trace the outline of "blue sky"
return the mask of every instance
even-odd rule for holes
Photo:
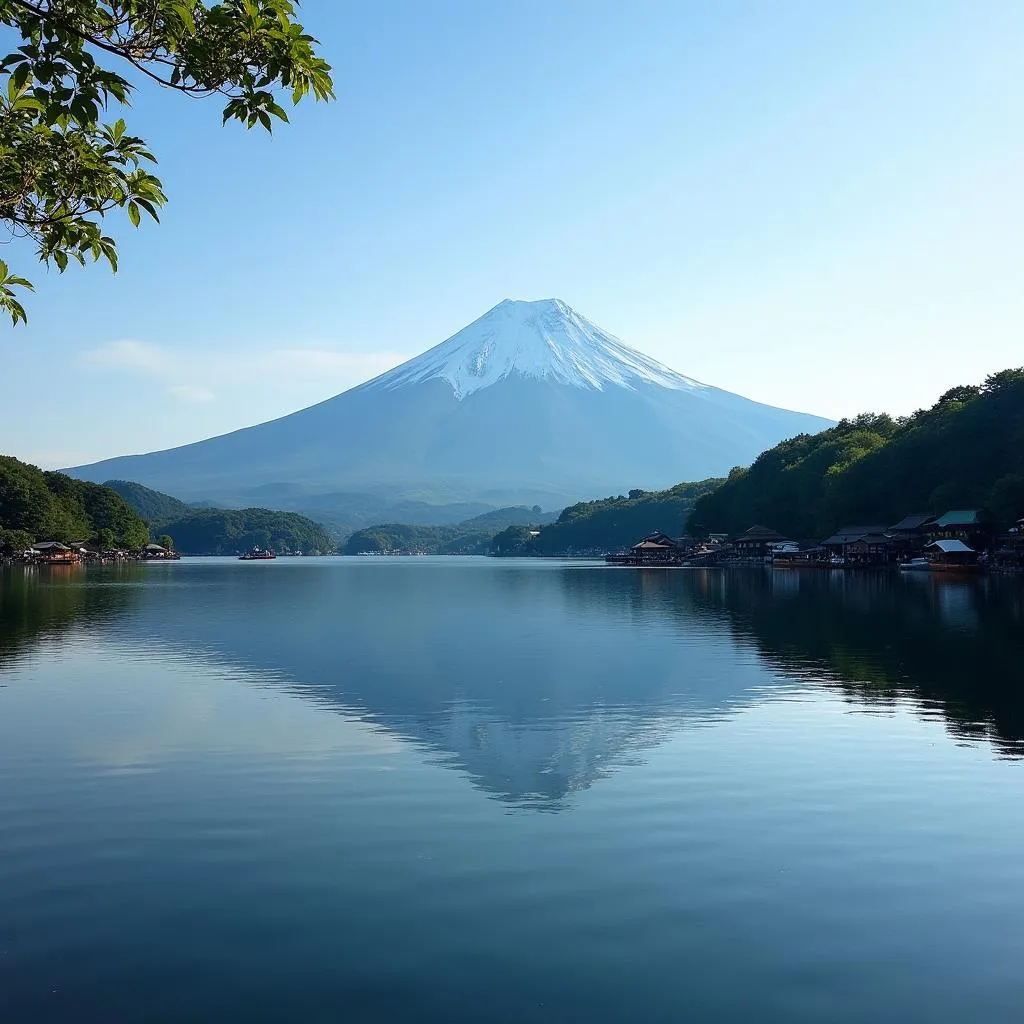
[[[113,221],[123,268],[46,272],[15,242],[0,255],[36,282],[28,328],[0,327],[5,379],[0,406],[0,449],[50,467],[174,445],[258,422],[324,399],[444,339],[504,298],[559,297],[623,340],[691,376],[763,401],[835,417],[869,409],[904,413],[931,402],[945,388],[1024,361],[1024,75],[1021,64],[1024,6],[1018,3],[610,3],[587,0],[350,3],[306,0],[301,17],[335,67],[338,103],[301,106],[273,137],[220,125],[220,106],[143,88],[126,119],[153,146],[170,201],[160,226]]]

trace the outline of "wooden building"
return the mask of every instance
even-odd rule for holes
[[[35,560],[42,564],[73,564],[80,561],[80,555],[70,547],[62,543],[54,541],[45,541],[31,545]]]
[[[967,546],[977,550],[984,550],[990,547],[995,533],[995,525],[992,515],[985,510],[974,509],[970,510],[952,510],[936,518],[925,527],[930,541],[953,539],[960,540]]]
[[[891,538],[882,533],[869,533],[858,538],[846,545],[846,558],[849,564],[868,566],[883,566],[893,563],[896,559],[896,549]]]
[[[779,544],[774,545],[772,549],[772,563],[775,568],[797,568],[823,565],[827,557],[823,548],[815,541],[786,541]]]
[[[1024,517],[1015,523],[1005,534],[998,538],[996,548],[993,553],[992,566],[997,569],[1004,570],[1024,571]]]
[[[888,535],[886,526],[855,525],[845,527],[823,541],[821,545],[827,554],[829,560],[838,565],[871,566],[885,565],[895,561],[898,549]]]
[[[930,559],[932,569],[938,571],[976,571],[980,568],[978,552],[958,538],[937,540],[927,545],[925,549]]]
[[[898,551],[901,558],[908,558],[920,554],[928,540],[928,526],[935,520],[931,514],[914,513],[906,516],[897,523],[889,527],[885,532],[891,538],[893,545]]]
[[[732,539],[730,546],[735,557],[743,559],[764,559],[770,556],[775,546],[787,542],[787,538],[772,529],[759,525],[755,525],[742,534]]]
[[[694,545],[692,538],[687,537],[673,538],[659,531],[648,535],[625,551],[605,556],[608,563],[636,566],[656,566],[679,565],[692,552]]]

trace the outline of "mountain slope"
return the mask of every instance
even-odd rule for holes
[[[163,522],[189,515],[195,510],[173,496],[149,488],[130,480],[106,480],[103,485],[119,494],[136,512],[154,528]]]
[[[259,504],[301,506],[301,495],[337,491],[433,502],[481,501],[497,505],[537,503],[548,507],[620,489],[625,481],[663,489],[682,478],[699,479],[722,474],[788,436],[829,426],[824,419],[765,406],[692,380],[631,349],[555,299],[536,302],[504,302],[447,341],[374,380],[310,408],[270,422],[177,449],[111,460],[70,471],[87,479],[129,478],[188,498],[230,502],[258,496]]]

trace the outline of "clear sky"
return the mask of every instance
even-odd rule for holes
[[[903,413],[931,403],[942,390],[1024,362],[1024,3],[1008,2],[799,3],[563,0],[350,2],[305,0],[301,17],[335,68],[338,103],[302,105],[274,136],[220,125],[220,107],[145,88],[128,115],[129,128],[151,141],[170,200],[160,226],[110,223],[122,249],[118,276],[100,267],[48,273],[14,243],[0,255],[36,282],[28,328],[1,327],[0,449],[49,467],[185,443],[283,414],[339,392],[444,339],[504,298],[560,298],[628,343],[697,379],[773,404],[837,417],[868,409]]]

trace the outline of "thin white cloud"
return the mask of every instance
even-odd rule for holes
[[[165,373],[168,368],[168,354],[160,346],[131,339],[123,339],[112,341],[83,353],[82,361],[85,366],[97,369],[143,374],[153,376]]]
[[[241,353],[228,351],[212,352],[181,351],[134,339],[123,339],[109,342],[81,353],[80,364],[87,370],[128,374],[148,378],[158,378],[165,382],[167,396],[192,405],[216,401],[217,395],[240,385],[256,385],[272,380],[278,393],[315,388],[326,397],[375,377],[403,361],[407,357],[395,352],[349,352],[304,346]]]
[[[257,368],[261,370],[269,369],[283,374],[297,381],[324,381],[335,382],[347,386],[367,380],[402,362],[406,357],[394,352],[353,353],[311,348],[284,348],[270,351],[261,356]]]
[[[186,384],[172,386],[167,389],[168,394],[180,401],[191,404],[198,404],[213,401],[216,397],[214,392],[206,388]]]

